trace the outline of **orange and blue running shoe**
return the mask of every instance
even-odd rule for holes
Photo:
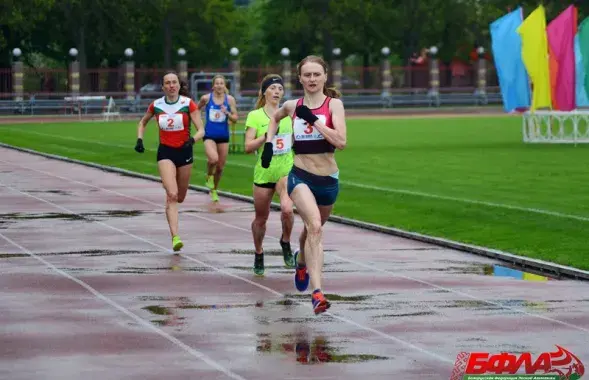
[[[319,289],[316,289],[312,294],[312,303],[314,310],[314,314],[319,314],[324,312],[331,307],[330,303]]]
[[[310,278],[307,269],[306,264],[301,264],[297,262],[298,255],[300,250],[296,250],[294,256],[294,260],[293,260],[296,265],[295,276],[294,280],[296,289],[301,292],[307,290],[309,284]]]

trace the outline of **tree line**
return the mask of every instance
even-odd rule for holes
[[[437,46],[441,62],[448,62],[455,58],[467,60],[472,49],[478,46],[490,48],[489,24],[519,5],[523,6],[526,16],[538,5],[540,0],[376,0],[252,0],[248,2],[230,0],[3,0],[0,9],[0,67],[9,67],[13,58],[11,49],[18,47],[22,50],[24,63],[34,67],[65,67],[69,61],[68,50],[74,46],[78,51],[78,59],[82,68],[118,67],[125,59],[125,48],[132,48],[137,67],[174,67],[177,60],[176,50],[184,47],[189,67],[221,67],[229,65],[229,49],[236,46],[240,51],[239,60],[244,67],[278,64],[282,58],[279,51],[287,46],[294,61],[308,54],[319,54],[331,60],[333,48],[339,48],[347,64],[362,66],[377,65],[382,57],[380,51],[385,45],[391,49],[390,60],[393,65],[406,65],[412,55],[430,46]],[[573,2],[560,0],[543,0],[549,22]],[[589,1],[578,1],[579,21],[589,15]]]

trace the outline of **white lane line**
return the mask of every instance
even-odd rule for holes
[[[454,363],[454,361],[431,351],[424,349],[404,340],[361,324],[341,316],[327,312],[325,314],[363,330],[371,332],[379,336],[399,343],[443,362],[450,363]],[[91,218],[85,217],[64,207],[39,197],[4,184],[0,183],[0,185],[11,190],[40,201],[71,214],[79,216],[108,228],[124,234],[128,236],[156,247],[166,252],[172,253],[170,249],[141,237],[105,223]],[[182,255],[182,257],[212,269],[218,272],[242,281],[267,291],[282,298],[288,298],[287,296],[275,290],[268,287],[202,261],[190,256]],[[312,309],[311,303],[303,303],[298,300],[290,298],[293,302],[304,305]]]
[[[96,297],[129,317],[148,329],[166,339],[192,356],[204,362],[233,379],[240,380],[246,380],[246,379],[224,367],[201,352],[194,349],[150,323],[101,293],[85,282],[77,278],[58,268],[49,262],[1,233],[0,237],[19,249],[45,265],[57,273],[81,286]],[[0,184],[1,186],[10,187]],[[11,189],[18,191],[12,187]]]
[[[437,285],[428,281],[419,279],[404,275],[395,273],[377,266],[366,264],[366,263],[346,258],[331,252],[325,252],[324,254],[355,265],[389,275],[393,277],[402,278],[411,281],[417,282],[430,287],[452,293],[504,309],[523,314],[532,317],[541,319],[572,328],[584,332],[589,333],[589,329],[546,316],[529,312],[525,310],[513,307],[489,300],[458,290]],[[13,163],[0,160],[2,162],[18,166],[50,176],[71,182],[80,184],[141,202],[159,207],[162,205],[140,198],[124,194],[113,190],[107,189],[87,183],[75,180],[18,164]],[[251,235],[251,230],[203,216],[192,214],[186,214],[189,216],[245,232]],[[280,237],[265,235],[278,241]]]

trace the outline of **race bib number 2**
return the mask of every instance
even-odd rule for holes
[[[287,153],[291,151],[292,147],[292,134],[279,134],[274,136],[272,143],[273,143],[273,155],[282,155]]]
[[[164,131],[179,131],[184,130],[183,115],[181,114],[167,114],[165,115],[161,115],[158,120],[160,129]]]
[[[293,125],[295,140],[298,141],[321,140],[325,139],[323,135],[315,128],[302,119],[296,117]],[[325,115],[316,115],[321,122],[325,124],[326,119]]]

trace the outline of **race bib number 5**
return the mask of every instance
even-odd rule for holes
[[[183,115],[181,114],[167,114],[165,115],[161,115],[158,120],[160,129],[164,131],[179,131],[184,130]]]
[[[279,134],[274,136],[272,143],[273,143],[273,155],[282,155],[287,153],[291,151],[292,147],[292,134]]]
[[[295,140],[298,141],[321,140],[325,139],[323,135],[311,125],[302,119],[296,117],[294,121],[294,127],[293,125]],[[325,124],[326,120],[325,115],[316,115],[321,122]]]

